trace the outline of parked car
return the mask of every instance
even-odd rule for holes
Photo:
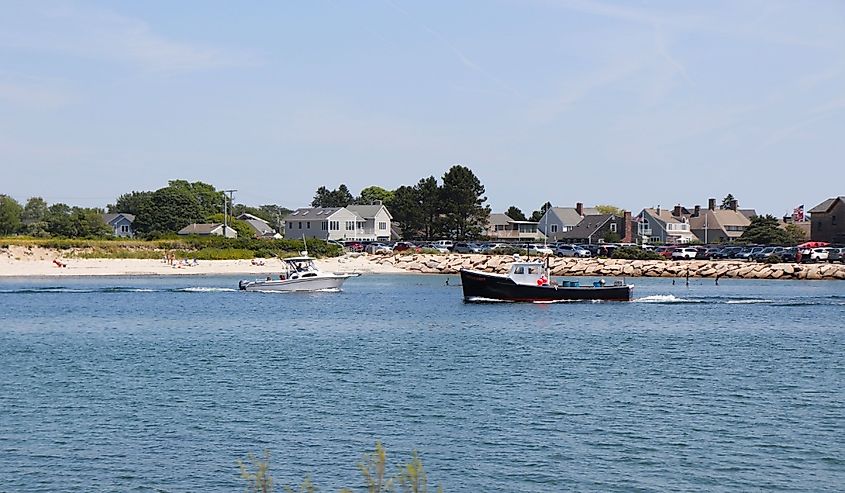
[[[718,254],[721,252],[722,248],[720,247],[700,247],[699,250],[700,255],[696,258],[708,260],[718,258]]]
[[[482,245],[482,253],[488,254],[492,254],[497,253],[497,250],[500,251],[504,249],[509,248],[509,245],[504,243],[489,243]]]
[[[421,247],[435,250],[440,253],[450,253],[451,250],[447,247],[437,242],[432,242],[421,245]]]
[[[667,259],[672,257],[672,254],[677,247],[673,246],[660,246],[655,249],[656,253],[662,256]]]
[[[554,255],[554,252],[551,247],[543,244],[529,244],[527,250],[528,254],[539,255]]]
[[[762,251],[765,247],[759,246],[748,247],[744,248],[741,252],[737,254],[735,258],[743,260],[752,260],[753,255],[757,253]]]
[[[767,247],[751,256],[751,259],[757,261],[762,261],[769,257],[773,255],[780,255],[785,249],[784,247],[776,246]]]
[[[845,247],[833,247],[829,249],[827,261],[830,262],[840,262],[845,263]]]
[[[672,251],[671,256],[672,260],[679,260],[683,259],[688,260],[694,259],[698,254],[698,250],[694,247],[679,247]]]
[[[364,246],[362,242],[356,241],[346,241],[342,243],[346,250],[352,252],[360,252],[364,251]]]
[[[779,254],[783,262],[797,262],[797,258],[798,248],[796,247],[792,247],[786,248]]]
[[[389,254],[393,252],[392,248],[386,244],[380,243],[371,243],[366,246],[364,252],[372,254]]]
[[[481,253],[481,247],[475,243],[470,243],[460,242],[454,244],[453,251],[456,253]]]
[[[411,242],[398,242],[394,244],[392,250],[395,252],[400,252],[408,250],[419,251],[419,248]]]
[[[810,248],[806,258],[810,261],[818,262],[819,261],[827,261],[829,256],[829,251],[832,250],[828,247]]]
[[[437,240],[432,243],[432,247],[438,249],[445,248],[452,252],[454,245],[454,244],[452,240]]]
[[[713,255],[713,258],[718,259],[728,259],[735,258],[736,254],[737,254],[743,250],[743,247],[737,246],[727,246],[720,249],[719,252]]]
[[[576,245],[568,244],[557,244],[554,249],[554,255],[561,257],[590,257],[591,255],[590,251],[582,247]]]

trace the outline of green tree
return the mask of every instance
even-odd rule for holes
[[[354,198],[345,184],[341,184],[337,189],[329,191],[325,186],[319,187],[316,192],[311,204],[312,207],[323,207],[327,208],[334,207],[346,207],[354,202]]]
[[[114,204],[110,204],[106,207],[109,213],[126,213],[134,215],[138,215],[142,209],[148,205],[151,199],[153,192],[146,191],[142,192],[134,191],[127,194],[123,194],[119,196]]]
[[[149,200],[137,214],[133,225],[136,231],[143,234],[176,232],[190,224],[203,222],[209,214],[205,214],[196,197],[188,190],[183,187],[173,187],[169,186],[153,192]]]
[[[553,205],[549,202],[547,202],[541,206],[540,210],[533,211],[531,216],[530,221],[536,222],[540,221],[547,211]]]
[[[733,195],[729,193],[725,198],[724,197],[720,206],[720,209],[725,210],[730,209],[732,205],[736,200]]]
[[[518,221],[527,221],[526,217],[520,209],[515,206],[510,206],[505,213],[509,217],[513,220]]]
[[[787,244],[799,244],[805,242],[807,239],[807,235],[805,231],[800,227],[794,224],[788,224],[783,228],[787,235]]]
[[[611,205],[602,204],[595,206],[596,210],[601,214],[610,214],[622,217],[624,212],[618,207]]]
[[[110,235],[112,231],[103,220],[103,210],[92,208],[71,207],[62,203],[57,203],[50,206],[45,214],[46,230],[52,236],[71,238],[98,238]]]
[[[785,244],[790,243],[790,238],[786,231],[780,227],[778,219],[770,215],[763,216],[755,216],[751,218],[750,224],[741,235],[740,240],[760,244]]]
[[[191,183],[185,180],[172,180],[168,182],[168,187],[176,190],[180,190],[193,197],[199,205],[201,215],[205,217],[215,214],[223,212],[223,206],[224,200],[229,200],[223,191],[218,191],[211,185],[199,181]],[[229,207],[232,207],[230,202]]]
[[[13,198],[8,195],[0,194],[0,234],[5,235],[9,235],[17,233],[20,229],[22,224],[21,219],[23,209],[19,203]]]
[[[455,165],[445,173],[442,179],[441,197],[445,219],[446,229],[451,232],[456,239],[466,239],[480,236],[487,222],[490,212],[490,207],[486,204],[485,189],[479,180],[469,168],[461,165]]]
[[[429,177],[421,179],[415,187],[422,221],[422,234],[425,239],[433,239],[444,234],[443,228],[444,224],[443,214],[444,210],[443,197],[444,191],[438,184],[433,175]]]
[[[423,215],[420,206],[419,193],[415,187],[407,186],[401,186],[393,191],[393,198],[389,207],[393,220],[399,227],[401,231],[403,239],[413,239],[421,236],[421,233],[424,229]]]
[[[355,199],[355,203],[362,205],[367,205],[375,203],[380,200],[382,204],[389,204],[393,198],[394,192],[377,186],[370,186],[361,190],[359,197]]]

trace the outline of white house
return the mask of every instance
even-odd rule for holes
[[[355,240],[366,241],[389,240],[391,236],[391,223],[392,217],[387,209],[381,204],[364,206],[352,205],[346,207],[324,208],[301,208],[294,211],[285,218],[286,237],[293,238],[317,238],[327,240]]]

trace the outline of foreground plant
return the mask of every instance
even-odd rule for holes
[[[381,442],[377,440],[374,452],[365,454],[363,460],[357,465],[362,475],[367,493],[428,493],[427,476],[421,460],[416,451],[413,452],[411,460],[398,468],[397,472],[393,476],[387,477],[387,454]],[[265,450],[263,458],[257,458],[252,454],[248,454],[247,459],[249,465],[238,459],[241,477],[247,482],[246,493],[273,493],[273,479],[269,472],[270,464],[269,452]],[[284,486],[285,493],[314,493],[318,490],[308,476],[298,488]],[[350,488],[342,488],[339,493],[353,493],[357,491]],[[438,487],[435,492],[442,493],[442,488]]]

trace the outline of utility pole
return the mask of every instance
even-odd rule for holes
[[[232,190],[221,190],[224,194],[224,219],[223,232],[223,236],[226,237],[227,228],[228,222],[228,203],[233,201],[233,193],[238,190],[230,189]],[[229,200],[227,202],[226,197],[225,197],[228,192],[229,196]]]

